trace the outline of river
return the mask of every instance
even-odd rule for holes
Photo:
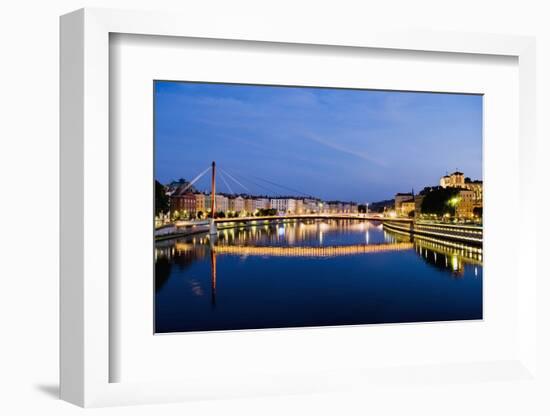
[[[218,236],[212,239],[206,234],[157,242],[155,248],[155,333],[222,330],[439,321],[482,319],[482,254],[480,248],[451,246],[442,241],[417,237],[413,239],[384,229],[381,223],[362,220],[311,220],[273,222],[259,225],[237,225],[233,228],[219,230]]]

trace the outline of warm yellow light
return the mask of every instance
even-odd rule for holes
[[[458,197],[453,197],[455,198],[451,198],[448,202],[449,205],[453,206],[453,207],[457,205],[460,200],[460,198]]]

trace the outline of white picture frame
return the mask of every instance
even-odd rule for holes
[[[410,378],[410,371],[382,368],[362,375],[348,369],[336,370],[325,380],[301,379],[292,374],[282,374],[274,379],[255,380],[235,379],[234,374],[220,374],[217,380],[158,381],[142,383],[110,382],[109,364],[118,358],[110,349],[110,271],[109,247],[110,207],[110,190],[109,123],[109,38],[112,33],[316,45],[331,45],[337,47],[376,48],[460,54],[504,55],[518,58],[519,67],[520,213],[526,213],[534,198],[534,184],[530,179],[535,173],[535,40],[529,37],[456,33],[386,32],[367,30],[334,33],[324,30],[304,32],[297,27],[280,27],[274,23],[242,21],[238,25],[223,19],[208,24],[194,16],[100,9],[83,9],[61,17],[61,318],[61,398],[81,406],[99,406],[189,400],[194,398],[231,397],[276,393],[319,392],[341,388],[343,381],[352,379],[359,385],[394,382],[390,380]],[[432,380],[436,375],[476,382],[470,375],[477,370],[494,371],[519,380],[536,377],[536,282],[537,274],[534,250],[528,250],[527,244],[518,244],[518,261],[522,276],[517,296],[518,310],[519,342],[518,355],[502,362],[485,362],[457,365],[450,363],[416,369],[415,378]],[[535,215],[519,215],[519,237],[521,242],[535,242],[536,219]]]

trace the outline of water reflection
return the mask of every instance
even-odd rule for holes
[[[482,248],[478,246],[452,242],[434,238],[421,236],[416,236],[412,238],[389,231],[385,231],[389,238],[395,241],[412,241],[414,244],[414,250],[423,261],[437,268],[450,272],[453,277],[460,277],[464,275],[465,265],[474,265],[474,275],[478,276],[478,266],[482,267]]]
[[[277,246],[292,246],[296,245],[307,246],[316,246],[359,243],[364,243],[363,235],[373,228],[382,230],[382,223],[374,222],[347,220],[281,220],[277,222],[258,221],[250,225],[242,223],[229,224],[226,228],[219,231],[218,244],[235,245],[247,244]],[[378,240],[372,242],[379,243],[384,241]]]
[[[381,223],[352,220],[294,220],[275,223],[260,223],[220,229],[215,242],[206,234],[157,243],[155,248],[156,332],[174,332],[193,330],[230,329],[387,322],[407,322],[423,320],[474,319],[481,317],[482,249],[428,238],[413,238],[384,230]],[[468,290],[463,306],[455,297],[452,306],[429,299],[434,306],[431,312],[421,302],[426,292],[445,293],[452,288],[442,280],[441,274],[457,279],[478,280],[479,284],[469,283],[459,290]],[[377,294],[391,302],[401,301],[404,305],[412,303],[415,307],[407,311],[399,305],[383,304],[376,309],[364,304],[361,293],[378,301]],[[324,305],[334,302],[358,313],[354,314],[322,308],[316,304],[309,311],[307,305],[313,300]],[[203,299],[208,278],[210,287],[210,313],[192,299]],[[401,285],[410,285],[411,297],[404,300]],[[174,283],[170,289],[167,283],[178,277],[185,279],[185,285]],[[223,306],[217,307],[220,294],[224,299]],[[293,307],[285,308],[285,303],[299,302]],[[420,265],[424,264],[437,273],[431,273]],[[419,295],[415,302],[415,290]]]

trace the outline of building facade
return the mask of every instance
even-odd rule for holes
[[[259,209],[257,210],[264,209],[269,209],[270,207],[270,200],[267,198],[258,198],[254,199],[254,210]]]
[[[466,189],[462,189],[459,193],[459,200],[456,206],[456,216],[459,218],[473,218],[474,214],[475,200],[475,192],[471,190]]]
[[[415,211],[416,206],[415,199],[409,199],[411,200],[404,201],[401,203],[400,210],[399,212],[396,211],[398,215],[403,216],[408,216],[413,212]]]
[[[457,171],[449,175],[443,176],[440,180],[440,186],[444,188],[450,187],[457,188],[465,189],[473,192],[473,201],[474,207],[483,207],[483,182],[479,180],[473,180],[473,181],[469,178],[465,178],[464,173]]]
[[[244,198],[243,198],[239,196],[230,199],[228,200],[229,204],[229,211],[233,211],[237,213],[244,211],[245,207],[245,202]]]
[[[306,213],[315,213],[319,212],[319,201],[316,200],[311,198],[307,198],[303,200],[304,209]]]
[[[295,213],[298,214],[302,214],[305,212],[304,207],[304,201],[301,199],[297,199],[295,203]]]
[[[422,203],[424,199],[424,195],[419,194],[414,197],[415,211],[415,217],[419,217],[422,211]]]
[[[295,213],[296,209],[296,200],[292,198],[274,198],[270,200],[270,208],[276,210],[281,213]]]
[[[395,196],[394,205],[395,213],[400,216],[406,216],[415,209],[415,201],[413,193],[397,193]]]
[[[465,180],[464,173],[457,171],[450,175],[446,175],[441,178],[440,181],[440,186],[444,188],[449,187],[461,187],[465,182]]]
[[[328,203],[328,212],[333,214],[335,213],[339,213],[343,212],[343,204],[340,202],[336,201],[332,201]]]
[[[256,209],[255,206],[255,200],[251,198],[245,198],[244,201],[244,211],[248,214],[253,214]]]
[[[229,209],[229,202],[228,198],[222,195],[216,194],[215,197],[215,208],[216,212],[227,212]],[[207,211],[211,211],[211,205],[212,201],[211,194],[209,194],[205,196],[205,201],[206,209]]]
[[[186,218],[193,217],[196,213],[196,199],[194,194],[189,192],[190,193],[178,194],[173,194],[170,198],[170,210],[172,217],[176,216],[182,218]]]
[[[196,210],[197,212],[201,211],[202,212],[206,212],[207,207],[206,206],[206,199],[205,195],[201,193],[197,193],[196,195],[195,193],[196,206]]]

